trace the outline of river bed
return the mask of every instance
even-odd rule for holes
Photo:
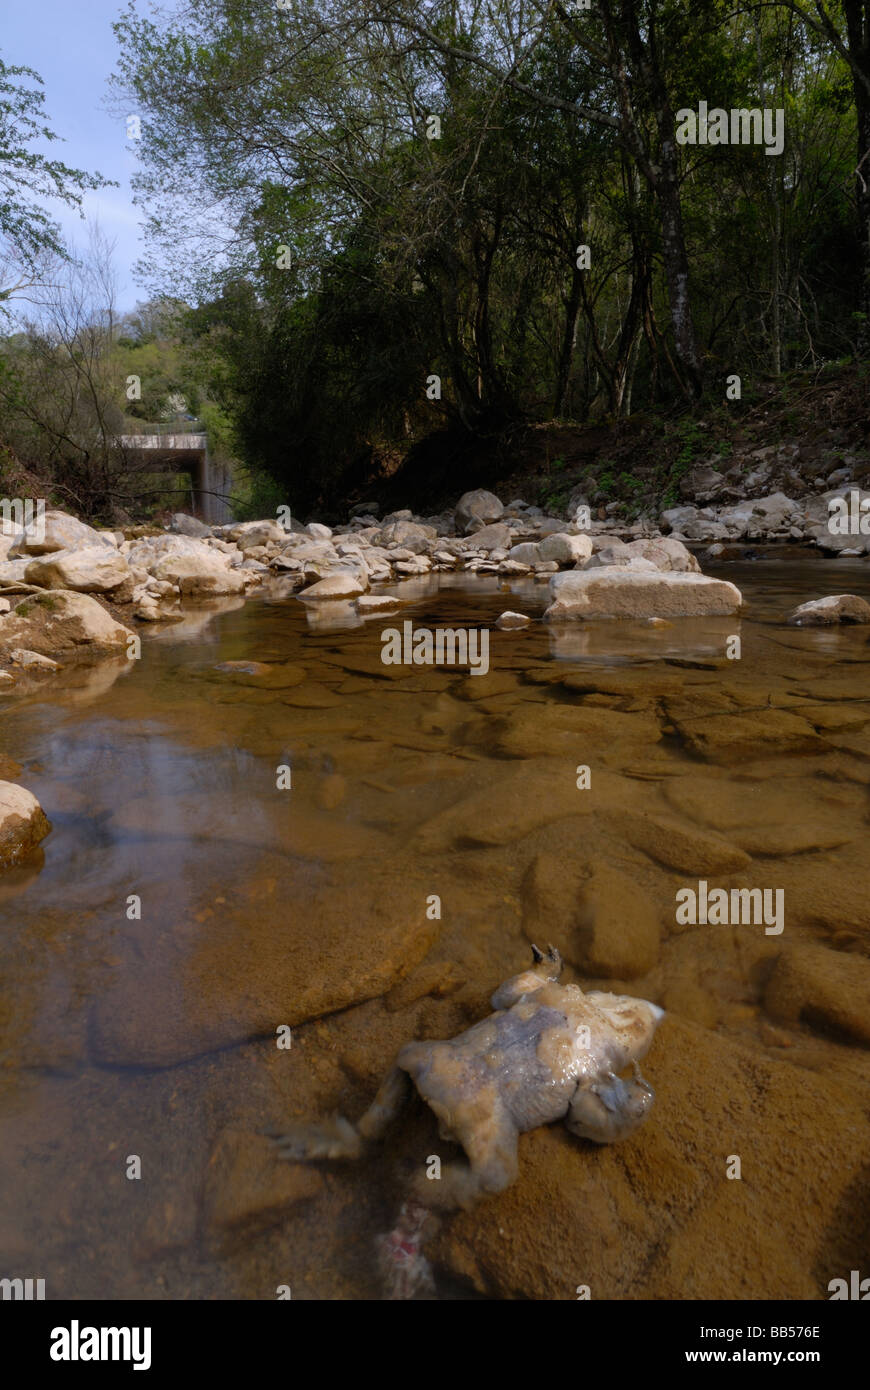
[[[860,561],[763,560],[710,569],[744,590],[743,618],[490,631],[490,673],[383,665],[380,634],[390,626],[492,626],[505,608],[541,617],[547,585],[443,575],[401,585],[402,614],[345,627],[338,607],[318,622],[295,597],[280,594],[193,610],[185,623],[145,635],[141,660],[80,668],[0,705],[0,756],[16,761],[54,827],[37,857],[0,878],[0,1276],[45,1278],[48,1298],[249,1298],[378,1298],[372,1240],[391,1226],[408,1177],[433,1154],[453,1155],[422,1103],[414,1102],[382,1148],[356,1164],[276,1166],[265,1131],[292,1117],[362,1112],[403,1041],[452,1035],[485,1014],[492,989],[527,963],[530,940],[558,945],[575,981],[644,996],[669,1010],[643,1069],[658,1093],[649,1123],[625,1145],[602,1151],[551,1128],[522,1138],[518,1184],[472,1211],[445,1218],[432,1248],[439,1298],[572,1298],[583,1284],[598,1298],[818,1298],[867,1258],[870,1203],[870,1035],[854,1022],[870,967],[867,789],[870,784],[870,651],[866,628],[794,630],[783,619],[798,603],[833,592],[870,596],[870,570]],[[675,894],[698,883],[783,890],[784,926],[677,924]],[[730,636],[741,637],[739,660],[725,656]]]

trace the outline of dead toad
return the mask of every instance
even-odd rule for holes
[[[417,1181],[412,1200],[404,1205],[393,1243],[404,1259],[419,1253],[418,1242],[407,1240],[408,1229],[424,1224],[420,1208],[470,1206],[479,1195],[500,1192],[516,1180],[518,1135],[561,1119],[572,1134],[602,1145],[626,1138],[644,1121],[654,1101],[654,1091],[641,1076],[638,1063],[646,1054],[665,1011],[648,1001],[558,983],[563,961],[552,946],[545,954],[533,945],[534,966],[504,982],[490,998],[494,1013],[451,1040],[413,1042],[403,1047],[369,1108],[355,1126],[340,1116],[318,1123],[294,1123],[276,1140],[281,1156],[293,1160],[358,1158],[365,1143],[380,1139],[410,1092],[409,1079],[439,1119],[442,1138],[461,1144],[469,1163],[444,1165],[440,1182]],[[425,1285],[429,1271],[420,1255],[422,1281]],[[618,1074],[631,1066],[634,1076],[625,1080]]]

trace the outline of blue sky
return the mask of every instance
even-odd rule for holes
[[[0,18],[0,53],[6,63],[27,65],[37,70],[44,82],[46,124],[65,140],[45,146],[50,153],[73,167],[97,171],[121,185],[86,194],[82,206],[88,217],[97,217],[105,233],[117,242],[115,258],[118,275],[119,307],[123,312],[147,296],[136,282],[132,268],[141,251],[138,209],[133,206],[129,182],[137,161],[128,145],[124,120],[110,115],[104,104],[108,91],[107,81],[116,64],[117,45],[110,25],[125,6],[122,0],[5,0]],[[67,237],[83,243],[87,229],[74,210],[58,204],[52,211]]]

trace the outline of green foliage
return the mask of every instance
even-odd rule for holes
[[[85,192],[108,185],[110,181],[69,166],[32,147],[40,142],[56,142],[60,137],[45,123],[42,78],[30,67],[7,65],[0,57],[0,249],[7,279],[5,284],[0,280],[0,302],[11,294],[16,286],[33,280],[40,261],[47,254],[65,259],[68,254],[60,238],[57,225],[44,205],[45,198],[57,199],[69,206],[79,207]]]
[[[867,53],[850,54],[844,6],[828,7],[840,37],[801,22],[790,5],[732,7],[721,0],[652,0],[641,6],[599,4],[580,19],[571,6],[454,0],[298,0],[282,9],[271,0],[193,0],[158,16],[129,5],[115,25],[121,52],[116,83],[144,120],[136,194],[148,212],[151,303],[124,323],[105,354],[106,396],[129,423],[168,419],[179,396],[205,426],[213,452],[240,458],[248,471],[250,505],[277,497],[301,511],[326,504],[388,469],[424,435],[445,427],[484,442],[520,421],[556,418],[617,422],[632,409],[674,414],[692,393],[690,336],[714,401],[727,374],[739,370],[748,404],[764,381],[854,356],[865,348],[870,316],[862,249],[870,237],[856,219],[856,92]],[[46,221],[26,220],[27,190],[61,188],[75,202],[88,176],[36,159],[30,148],[42,96],[16,85],[26,70],[0,68],[0,122],[16,132],[9,168],[23,179],[0,222],[30,259],[52,240]],[[783,108],[787,143],[781,159],[748,146],[676,146],[667,131],[668,112],[703,101],[728,108]],[[667,435],[659,488],[673,502],[681,479],[714,438],[721,459],[731,456],[726,425],[712,433],[689,414]],[[37,458],[56,480],[66,468],[94,506],[106,506],[56,436],[44,447],[23,412],[12,407],[16,457]],[[599,492],[640,497],[647,484],[602,459]],[[28,392],[41,390],[32,362],[10,350]],[[81,455],[98,427],[83,409],[74,440]],[[142,399],[127,403],[117,385],[129,374],[141,378]],[[425,113],[439,113],[440,139],[426,138]],[[591,247],[591,266],[577,275],[578,246]],[[569,468],[561,456],[547,470],[562,480]],[[432,377],[440,378],[441,397],[426,396]],[[215,227],[232,230],[215,252]],[[688,286],[685,306],[673,286]]]
[[[564,488],[560,488],[546,492],[542,497],[541,505],[546,512],[553,514],[566,508],[570,494],[569,490]]]
[[[277,517],[279,506],[289,505],[284,487],[266,474],[253,474],[241,480],[236,487],[237,502],[234,508],[234,518],[239,521],[254,520]]]

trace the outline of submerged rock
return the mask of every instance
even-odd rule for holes
[[[750,862],[750,857],[736,845],[716,833],[701,829],[673,817],[645,814],[629,811],[607,812],[606,823],[633,846],[645,853],[656,862],[685,873],[696,875],[732,871],[746,867]]]
[[[427,918],[426,908],[433,881],[420,878],[401,863],[338,866],[312,877],[277,853],[265,858],[263,877],[238,886],[229,904],[221,892],[202,923],[189,916],[159,928],[154,923],[126,924],[140,939],[141,951],[130,952],[94,1005],[91,1037],[94,1058],[112,1065],[162,1067],[250,1038],[275,1037],[278,1025],[294,1026],[386,993],[423,960],[440,933],[440,923]],[[341,824],[329,816],[334,841],[341,839]]]
[[[774,776],[755,782],[736,782],[727,777],[694,774],[667,779],[663,793],[674,808],[690,820],[727,834],[738,846],[753,855],[789,855],[831,848],[850,842],[860,834],[858,795],[851,790],[832,788],[819,778],[790,779],[783,785]]]
[[[759,757],[806,752],[822,752],[830,746],[816,731],[808,720],[788,710],[765,708],[746,714],[716,713],[714,717],[674,715],[672,721],[692,752],[716,763],[736,763]]]
[[[547,851],[537,855],[523,883],[523,930],[530,941],[557,933],[565,958],[588,976],[599,978],[630,979],[647,974],[658,961],[661,925],[649,898],[626,874],[607,866],[597,866],[591,873],[582,865],[566,864],[562,858]]]
[[[209,1158],[203,1189],[203,1210],[206,1240],[224,1250],[254,1237],[283,1220],[292,1206],[301,1201],[310,1200],[324,1189],[324,1180],[316,1169],[303,1165],[289,1165],[279,1160],[268,1137],[239,1129],[227,1129],[220,1135]]]
[[[812,943],[793,943],[786,947],[778,959],[768,982],[765,994],[765,1007],[775,1020],[795,1024],[802,1022],[823,1031],[870,1047],[870,961],[856,954],[839,952]]]

